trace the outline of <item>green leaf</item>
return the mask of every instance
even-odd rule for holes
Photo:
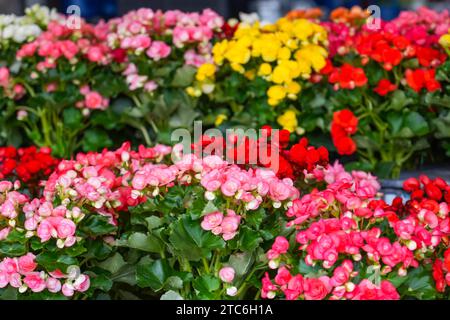
[[[0,241],[0,252],[1,254],[9,257],[20,256],[24,255],[26,252],[26,245],[22,243],[12,243],[5,241]]]
[[[103,260],[109,257],[112,251],[112,250],[111,246],[107,245],[104,241],[99,241],[91,238],[85,240],[85,245],[87,249],[87,253],[85,254],[86,258],[91,258],[99,260]]]
[[[80,110],[76,108],[72,107],[64,109],[63,114],[63,121],[65,126],[70,129],[78,129],[82,127],[83,125],[82,121],[83,117]]]
[[[90,284],[90,289],[99,289],[106,292],[110,291],[112,287],[113,283],[113,282],[110,278],[105,275],[101,274],[102,275],[98,275],[91,277],[90,278],[91,283]]]
[[[209,275],[204,275],[194,280],[193,285],[193,287],[201,293],[206,294],[211,293],[219,289],[220,287],[220,280],[217,278],[213,276]]]
[[[391,128],[391,133],[394,135],[398,134],[403,124],[403,116],[401,113],[397,112],[390,112],[387,116],[387,120]]]
[[[136,273],[137,283],[138,286],[143,288],[148,287],[155,291],[162,289],[167,279],[170,275],[171,271],[169,266],[165,260],[157,260],[150,263],[140,264],[137,267]]]
[[[264,218],[265,214],[265,209],[261,207],[257,209],[259,210],[249,211],[248,211],[246,215],[246,219],[245,219],[249,226],[254,228],[258,230]]]
[[[415,136],[421,136],[425,135],[430,132],[429,131],[429,127],[427,122],[423,116],[416,112],[412,112],[407,115],[405,119],[404,126],[411,129]]]
[[[160,300],[184,300],[182,296],[178,293],[172,290],[170,290],[166,292],[161,296]]]
[[[99,263],[98,266],[108,271],[113,274],[119,271],[126,263],[120,253],[116,252],[113,256]]]
[[[156,216],[151,216],[147,218],[145,218],[145,220],[147,224],[148,229],[151,230],[155,229],[161,226],[163,223],[162,219]]]
[[[242,250],[248,251],[252,251],[258,247],[261,242],[263,242],[263,240],[258,231],[253,230],[249,228],[246,226],[242,226],[239,231],[239,240],[240,248],[242,248]]]
[[[17,300],[18,289],[10,286],[7,287],[3,289],[0,289],[0,300]]]
[[[89,217],[88,217],[84,223],[81,229],[90,235],[95,236],[99,236],[109,234],[115,231],[118,228],[110,223],[108,217],[99,215],[93,215]]]
[[[198,220],[193,220],[188,216],[185,215],[172,224],[170,232],[169,240],[172,245],[175,252],[179,255],[193,261],[198,261],[213,249],[225,248],[225,243],[222,238],[216,236],[210,232],[202,229]]]
[[[172,276],[168,277],[165,284],[165,288],[168,289],[181,289],[183,286],[183,281],[180,277],[176,276]]]
[[[163,249],[163,243],[157,238],[151,234],[146,234],[138,232],[131,234],[129,238],[128,239],[128,243],[127,243],[129,247],[137,249],[148,252],[153,252],[158,253],[162,251]]]
[[[253,254],[250,252],[244,252],[240,253],[236,253],[230,256],[229,262],[228,263],[232,266],[235,271],[237,276],[243,276],[247,274],[251,268],[255,260]]]
[[[389,109],[392,109],[396,111],[396,112],[401,111],[405,107],[413,102],[412,98],[407,98],[404,92],[405,91],[399,90],[395,90],[390,97],[390,103],[388,106]]]
[[[189,86],[193,82],[195,74],[196,74],[196,70],[197,69],[192,66],[188,65],[184,65],[176,70],[175,74],[172,81],[171,85],[175,87],[185,87]]]
[[[108,134],[104,131],[100,129],[95,128],[91,129],[87,129],[82,140],[83,144],[83,151],[87,152],[90,151],[99,151],[99,150],[104,148],[111,147],[113,143]]]
[[[73,265],[77,265],[78,261],[77,259],[68,255],[63,255],[59,252],[43,252],[36,256],[36,261],[39,265],[43,267],[48,271],[53,271],[59,268],[62,272],[66,272],[68,266]]]

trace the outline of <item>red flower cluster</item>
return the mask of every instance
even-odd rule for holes
[[[446,286],[450,286],[450,249],[447,249],[444,254],[444,259],[436,259],[433,265],[433,269],[432,274],[434,279],[436,283],[436,290],[439,292],[444,292],[446,287]],[[444,275],[445,272],[445,277]]]
[[[350,136],[356,133],[357,129],[358,122],[358,118],[353,114],[353,112],[347,109],[343,109],[345,110],[338,111],[333,114],[333,120],[331,124],[331,135],[333,143],[337,150],[340,155],[349,155],[353,154],[356,150],[356,144]]]
[[[49,176],[60,161],[51,156],[51,148],[42,148],[38,150],[35,146],[23,148],[17,149],[13,147],[0,147],[0,179],[19,180],[28,184],[37,183],[41,180]]]
[[[341,88],[344,89],[353,89],[356,87],[361,87],[365,85],[368,80],[363,69],[362,68],[354,67],[351,65],[346,63],[339,67],[328,68],[328,70],[323,70],[320,72],[325,73],[329,71],[328,81],[334,85],[334,89],[337,90]]]
[[[228,161],[244,166],[253,165],[264,167],[277,168],[276,173],[279,178],[287,178],[296,179],[303,176],[305,172],[309,172],[318,166],[326,166],[329,161],[329,157],[328,150],[322,146],[317,148],[308,145],[308,141],[305,137],[288,149],[290,137],[290,132],[286,130],[274,130],[269,126],[263,126],[261,129],[263,134],[259,139],[255,140],[245,136],[240,138],[236,135],[227,138],[217,137],[202,136],[199,142],[192,144],[192,150],[199,156],[200,151],[207,155],[214,154],[226,157]],[[278,152],[278,165],[274,166],[271,162],[273,152]]]
[[[403,225],[395,225],[394,228],[399,237],[405,237],[409,238],[417,244],[417,249],[430,248],[435,248],[442,243],[444,248],[448,248],[450,231],[450,219],[448,216],[450,201],[450,186],[441,178],[437,178],[433,180],[423,174],[419,179],[414,178],[410,178],[405,181],[403,187],[405,191],[411,193],[411,200],[406,203],[403,209],[405,213],[410,215]],[[436,285],[437,292],[445,292],[446,285],[450,287],[450,249],[446,249],[443,259],[434,255],[435,259],[433,266],[433,275]],[[443,252],[435,249],[434,252]]]
[[[392,83],[387,79],[381,79],[373,90],[380,95],[383,96],[387,95],[388,93],[397,89],[397,85],[396,85]]]
[[[382,65],[385,70],[392,70],[393,67],[399,65],[404,57],[409,57],[414,56],[415,52],[410,42],[406,37],[386,32],[375,32],[377,33],[362,34],[357,37],[356,42],[356,48],[359,54],[363,56],[363,64],[367,63],[371,58]]]
[[[406,82],[414,91],[419,92],[424,88],[431,92],[441,89],[441,85],[435,78],[435,69],[415,69],[417,70],[406,69],[405,76]]]

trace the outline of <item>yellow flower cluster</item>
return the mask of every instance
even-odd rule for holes
[[[252,25],[242,23],[239,27],[231,40],[224,40],[216,44],[213,48],[213,58],[218,70],[227,63],[236,72],[242,74],[251,81],[258,75],[272,84],[267,92],[269,105],[275,106],[285,99],[296,99],[301,89],[301,80],[309,78],[312,72],[321,70],[326,64],[327,51],[325,47],[327,40],[326,30],[321,26],[305,19],[289,20],[281,17],[276,23],[262,26],[257,22]],[[207,66],[199,68],[196,79],[201,82],[214,82],[214,74],[208,71],[213,70],[211,63]]]
[[[291,110],[287,110],[284,114],[280,115],[277,119],[278,125],[279,123],[282,127],[290,132],[294,132],[297,128],[298,124],[295,111]]]
[[[442,35],[439,40],[440,45],[444,48],[448,55],[450,56],[450,29],[449,29],[447,34]]]

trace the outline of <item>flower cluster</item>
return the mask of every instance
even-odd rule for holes
[[[82,101],[77,102],[76,106],[81,109],[85,108],[88,110],[106,110],[109,105],[109,99],[103,97],[99,92],[90,90],[89,85],[84,86],[80,88],[80,93],[84,96],[84,100]]]
[[[189,94],[199,95],[202,91],[209,94],[214,83],[216,66],[222,69],[224,65],[229,65],[232,71],[243,75],[250,80],[260,77],[270,84],[266,92],[269,105],[274,106],[279,104],[286,98],[295,100],[302,87],[298,80],[310,78],[312,72],[321,70],[325,64],[327,53],[323,46],[326,41],[326,31],[321,26],[304,19],[290,20],[283,17],[274,24],[261,27],[259,23],[249,24],[240,23],[232,40],[224,40],[216,44],[213,49],[214,64],[199,70],[197,77],[199,83],[197,89],[190,89]]]
[[[38,265],[35,260],[36,257],[31,253],[28,254],[14,258],[4,258],[0,263],[0,289],[9,285],[14,288],[18,288],[19,293],[25,293],[28,289],[35,293],[38,293],[47,290],[51,293],[56,293],[60,292],[65,296],[69,297],[73,296],[75,292],[84,292],[89,289],[90,283],[90,279],[88,275],[82,274],[77,266],[70,266],[66,275],[59,270],[47,273],[44,271],[36,271]]]
[[[288,299],[397,299],[410,294],[399,284],[390,280],[408,277],[411,269],[425,270],[421,276],[428,279],[432,276],[436,283],[436,292],[444,292],[448,281],[448,260],[447,239],[450,234],[448,212],[448,205],[445,196],[450,188],[441,177],[432,180],[425,176],[407,179],[404,184],[404,190],[411,193],[411,199],[403,203],[402,198],[395,198],[391,205],[375,197],[380,186],[376,179],[362,172],[347,173],[341,165],[337,164],[315,171],[316,179],[323,179],[327,184],[326,190],[320,191],[316,190],[295,201],[285,214],[291,219],[287,226],[296,226],[294,233],[289,240],[282,236],[277,237],[267,255],[270,269],[278,269],[273,282],[267,272],[262,281],[262,298],[273,298],[280,294]]]
[[[333,120],[331,124],[331,134],[333,142],[339,154],[344,155],[349,155],[353,154],[356,150],[356,144],[350,136],[356,133],[358,128],[358,118],[349,109],[345,109],[340,111],[336,111],[333,115]]]
[[[228,208],[226,217],[220,212],[215,212],[205,215],[201,224],[203,229],[211,232],[216,235],[221,235],[224,240],[230,240],[234,238],[237,232],[241,218],[240,216],[236,214],[233,210],[229,209]]]
[[[439,37],[448,32],[450,25],[450,15],[448,10],[443,10],[440,12],[432,10],[426,7],[421,7],[414,11],[402,11],[399,16],[386,24],[385,29],[401,33],[402,35],[406,37],[415,44],[428,46],[438,43]]]
[[[200,151],[206,154],[215,154],[224,155],[228,161],[238,164],[242,166],[255,165],[262,167],[270,168],[276,173],[279,178],[288,178],[296,180],[301,180],[308,172],[312,172],[318,166],[324,167],[328,164],[329,158],[328,150],[323,146],[316,148],[310,145],[307,138],[303,138],[289,147],[290,134],[288,130],[274,130],[269,126],[263,126],[261,129],[261,136],[258,140],[245,136],[241,138],[234,135],[227,140],[219,137],[202,136],[200,141],[192,146],[194,153],[200,156]]]
[[[42,148],[38,149],[33,146],[31,147],[21,148],[17,149],[13,147],[0,147],[0,179],[7,179],[13,181],[18,180],[26,184],[30,190],[36,188],[40,180],[45,179],[52,173],[59,161],[51,156],[51,150],[48,148]]]
[[[18,100],[22,98],[23,97],[25,93],[25,89],[23,85],[19,83],[14,83],[14,81],[10,75],[10,70],[6,67],[0,67],[0,87],[3,88],[3,94],[7,97],[14,100]]]
[[[349,64],[344,64],[340,67],[333,67],[330,69],[322,69],[320,73],[324,74],[328,73],[328,81],[334,85],[334,90],[343,89],[353,89],[356,87],[361,87],[367,84],[368,80],[363,69],[362,68],[354,67]]]
[[[31,7],[26,9],[24,16],[8,15],[0,15],[0,41],[3,46],[7,47],[11,43],[21,44],[27,41],[32,40],[41,34],[43,28],[52,20],[57,20],[58,16],[56,10],[37,5]]]
[[[113,49],[113,53],[121,53],[117,62],[125,62],[128,54],[129,61],[140,61],[139,65],[167,59],[173,51],[178,53],[182,49],[182,57],[186,65],[197,67],[211,60],[211,48],[210,43],[216,33],[220,32],[224,23],[223,18],[210,9],[206,9],[199,13],[187,13],[176,10],[164,12],[143,8],[136,11],[132,11],[119,18],[113,19],[108,22],[109,30],[107,41],[109,46]],[[146,91],[150,92],[156,89],[156,79],[149,78],[148,74],[130,62],[123,73],[131,91],[142,88]],[[145,59],[137,59],[145,53]]]

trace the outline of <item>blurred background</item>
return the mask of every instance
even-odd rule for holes
[[[380,6],[382,19],[389,20],[397,16],[400,10],[409,9],[413,9],[425,5],[436,10],[450,9],[450,0],[373,0],[369,1],[363,0],[189,0],[75,0],[0,0],[0,13],[5,14],[22,14],[24,8],[37,3],[57,8],[61,13],[66,13],[67,7],[71,5],[78,5],[81,10],[81,15],[88,20],[97,20],[103,18],[105,19],[120,15],[128,11],[142,7],[149,7],[153,9],[160,9],[164,10],[177,9],[184,11],[198,11],[204,8],[211,8],[226,17],[238,17],[240,11],[246,13],[257,12],[263,21],[272,22],[292,9],[301,9],[315,7],[320,7],[326,13],[339,6],[349,7],[359,5],[365,8],[370,5],[376,5]]]

